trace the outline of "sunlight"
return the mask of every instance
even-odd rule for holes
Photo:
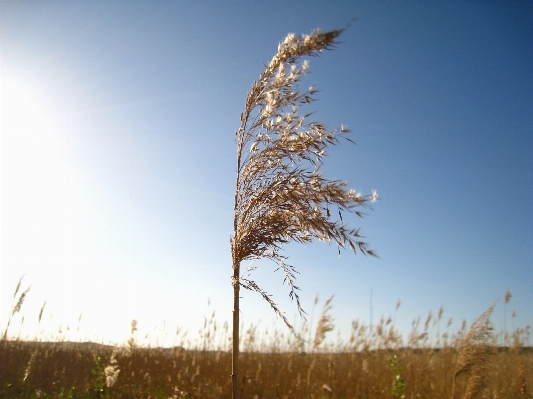
[[[3,69],[1,83],[2,149],[2,247],[3,263],[16,268],[10,275],[8,266],[3,272],[1,310],[2,324],[5,325],[11,304],[9,293],[15,286],[16,281],[33,267],[38,266],[46,271],[48,265],[35,256],[46,256],[58,250],[57,245],[66,239],[65,218],[61,214],[65,212],[70,175],[69,168],[62,146],[57,144],[58,120],[52,111],[51,100],[43,94],[48,92],[44,87],[21,73],[10,72]]]
[[[76,141],[66,122],[65,110],[76,105],[65,102],[65,87],[54,87],[48,82],[35,76],[3,70],[1,83],[2,105],[2,249],[6,264],[10,265],[2,275],[1,315],[0,327],[6,325],[12,303],[11,296],[18,280],[25,273],[25,283],[32,286],[20,313],[16,315],[10,329],[12,334],[31,337],[36,334],[64,339],[106,339],[121,342],[127,338],[132,315],[127,312],[117,312],[117,299],[130,297],[129,286],[123,277],[110,271],[122,264],[124,269],[131,265],[125,253],[127,233],[117,233],[117,227],[125,223],[122,214],[110,211],[106,195],[79,158]],[[45,301],[46,303],[42,320],[37,317]],[[128,309],[128,303],[119,303],[123,308]]]
[[[1,84],[2,102],[2,140],[6,141],[5,133],[16,134],[17,139],[27,138],[24,141],[42,140],[44,131],[50,130],[56,127],[57,123],[54,119],[54,115],[47,106],[51,102],[40,93],[44,90],[35,84],[27,82],[21,77],[13,76],[3,71]],[[7,138],[10,142],[14,137]]]

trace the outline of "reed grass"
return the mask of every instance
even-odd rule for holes
[[[19,293],[24,276],[22,275],[18,283],[14,292],[13,299],[13,303],[8,318],[7,325],[2,334],[0,338],[0,344],[4,342],[7,338],[7,334],[12,321],[13,316],[20,311],[25,299],[27,294],[31,291],[31,285],[26,288],[17,298],[17,294]],[[39,322],[42,316],[42,312],[44,309],[44,304],[39,317]]]
[[[331,296],[325,303],[321,316],[317,324],[315,335],[313,342],[313,347],[316,348],[324,341],[326,334],[334,329],[334,325],[332,317],[329,313],[332,309],[331,303],[334,297],[335,296]]]
[[[342,212],[353,212],[361,217],[360,207],[366,207],[378,198],[376,193],[364,196],[352,189],[347,189],[348,182],[327,179],[322,174],[321,169],[328,146],[339,144],[339,137],[344,137],[350,130],[344,127],[330,131],[321,123],[309,119],[313,112],[302,114],[300,108],[314,102],[315,89],[301,90],[299,83],[309,67],[309,60],[299,61],[303,56],[316,56],[325,50],[334,48],[343,29],[324,32],[318,29],[307,35],[297,36],[291,33],[279,44],[277,52],[248,93],[244,110],[240,116],[241,124],[236,133],[237,155],[237,170],[234,206],[234,233],[231,239],[231,248],[233,272],[232,283],[234,292],[232,373],[233,399],[239,399],[239,313],[240,287],[259,293],[291,331],[296,332],[275,302],[255,281],[241,275],[240,266],[243,261],[264,258],[273,261],[284,276],[284,282],[289,286],[289,297],[295,301],[300,315],[304,315],[295,283],[297,268],[286,263],[287,257],[280,252],[284,244],[291,242],[308,243],[315,239],[325,242],[334,242],[340,248],[345,248],[371,255],[376,255],[360,237],[359,230],[348,227],[342,220]]]
[[[262,330],[255,324],[243,329],[240,395],[243,399],[264,398],[390,398],[395,397],[449,399],[451,395],[457,398],[533,398],[533,352],[530,327],[519,328],[508,334],[506,345],[495,346],[507,332],[491,330],[490,317],[493,307],[484,312],[468,329],[465,322],[453,333],[447,328],[448,338],[435,336],[412,344],[411,336],[430,328],[430,323],[413,322],[414,331],[404,337],[397,331],[392,317],[384,317],[372,328],[357,320],[352,322],[352,335],[345,341],[326,335],[317,348],[314,344],[324,325],[333,327],[332,296],[325,303],[320,317],[314,326],[305,320],[298,333],[307,339],[299,339],[285,330]],[[231,344],[227,323],[219,323],[214,312],[205,318],[199,333],[200,341],[189,341],[186,332],[177,331],[175,344],[171,347],[144,347],[136,343],[136,320],[130,324],[131,336],[120,346],[75,342],[42,342],[37,339],[27,341],[5,332],[0,351],[0,398],[180,398],[231,398],[233,385],[226,372],[231,364]]]
[[[495,342],[491,340],[493,327],[490,322],[490,317],[494,308],[493,304],[475,321],[467,332],[459,347],[459,356],[457,360],[452,389],[452,399],[454,399],[456,382],[457,378],[463,374],[468,376],[466,391],[464,398],[474,399],[486,386],[486,370],[487,364],[494,352],[496,347]]]

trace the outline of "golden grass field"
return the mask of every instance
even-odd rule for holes
[[[0,396],[4,398],[94,398],[98,397],[123,398],[231,398],[231,360],[229,352],[175,349],[134,349],[131,353],[119,352],[116,356],[119,374],[113,387],[106,386],[103,368],[108,364],[113,352],[113,347],[93,344],[18,342],[7,341],[0,350]],[[405,382],[407,398],[450,398],[458,352],[453,348],[438,349],[410,349],[333,353],[271,353],[251,352],[242,354],[243,398],[399,398],[391,392],[395,374],[389,365],[394,353],[403,369],[398,373]],[[479,398],[531,398],[533,394],[533,349],[523,347],[502,349],[494,354],[486,370],[487,385],[480,394]],[[457,397],[463,397],[468,375],[458,379]],[[95,361],[100,358],[100,369]]]
[[[371,330],[354,321],[351,339],[346,342],[318,341],[320,321],[312,335],[308,328],[301,331],[306,340],[299,341],[289,333],[278,332],[261,334],[253,326],[242,333],[241,373],[243,398],[436,398],[456,398],[533,398],[533,348],[529,346],[530,327],[505,334],[494,334],[488,321],[489,311],[468,329],[464,322],[459,331],[451,335],[443,334],[430,342],[428,336],[438,317],[428,316],[425,324],[415,323],[407,341],[401,338],[390,319],[383,319]],[[230,398],[232,393],[231,382],[231,341],[223,348],[215,348],[213,343],[227,333],[217,324],[214,315],[205,324],[195,349],[173,348],[145,348],[135,345],[135,324],[132,324],[132,337],[126,344],[119,347],[90,343],[28,341],[20,339],[5,339],[0,342],[0,398]],[[472,341],[472,334],[487,333],[482,347],[479,341]]]

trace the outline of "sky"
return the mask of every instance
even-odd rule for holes
[[[10,335],[48,340],[86,340],[122,344],[129,338],[131,319],[137,319],[139,340],[148,345],[173,345],[177,325],[193,338],[213,312],[219,325],[231,320],[232,302],[230,237],[233,232],[233,201],[236,173],[235,135],[248,90],[288,33],[305,34],[318,27],[328,30],[344,27],[353,17],[358,19],[341,35],[338,47],[310,60],[310,71],[301,84],[318,88],[315,118],[330,128],[348,126],[357,145],[346,143],[329,149],[322,171],[325,177],[350,181],[350,186],[368,195],[375,189],[380,197],[364,218],[349,219],[379,255],[378,259],[344,251],[339,258],[336,247],[320,243],[287,245],[284,252],[300,273],[297,280],[303,307],[315,324],[325,300],[334,294],[332,313],[336,326],[330,337],[348,337],[353,319],[368,325],[394,313],[395,326],[407,336],[413,320],[444,309],[442,324],[452,318],[451,332],[459,330],[463,318],[470,324],[494,302],[494,327],[511,329],[533,324],[533,58],[533,2],[409,2],[299,1],[285,2],[135,1],[2,1],[0,5],[1,95],[1,332],[7,327],[15,287],[23,275],[22,289],[31,286],[20,312],[11,319]],[[267,291],[297,326],[303,323],[274,264],[257,260],[252,277]],[[257,293],[242,292],[241,322],[259,325],[258,329],[288,331]],[[513,294],[504,307],[506,289]],[[45,302],[41,321],[37,318]]]

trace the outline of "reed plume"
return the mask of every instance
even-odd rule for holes
[[[318,322],[313,343],[313,347],[316,348],[324,341],[326,333],[331,332],[334,328],[333,318],[328,314],[332,307],[331,303],[334,297],[333,294],[326,302],[323,309],[321,316]]]
[[[0,342],[6,342],[7,338],[8,331],[13,317],[16,313],[20,312],[22,306],[27,295],[31,289],[31,285],[26,288],[19,296],[17,300],[17,295],[20,289],[25,274],[20,278],[15,290],[13,297],[15,301],[9,314],[7,325],[0,339]],[[40,321],[41,316],[40,314],[39,321]],[[42,314],[42,309],[41,312]]]
[[[490,317],[494,308],[494,304],[475,320],[462,341],[459,348],[459,355],[456,364],[452,389],[452,399],[454,398],[456,381],[457,377],[463,374],[469,375],[469,377],[464,398],[473,398],[482,390],[485,385],[484,377],[485,373],[484,368],[490,357],[494,352],[494,347],[490,341],[493,327],[490,322]]]
[[[234,233],[231,239],[234,297],[233,324],[233,397],[238,399],[237,376],[237,366],[239,335],[239,291],[240,287],[259,293],[293,332],[293,328],[271,297],[253,281],[240,275],[240,265],[242,261],[266,258],[275,262],[284,275],[284,281],[289,287],[291,299],[296,300],[298,311],[303,315],[295,281],[296,268],[285,263],[287,257],[279,253],[283,245],[290,242],[309,243],[315,238],[321,241],[334,243],[341,247],[371,255],[376,255],[359,236],[359,229],[349,228],[342,220],[342,212],[347,211],[363,216],[358,208],[367,206],[378,198],[376,192],[365,196],[352,189],[347,190],[347,182],[325,179],[320,170],[327,146],[339,144],[339,137],[344,137],[350,130],[342,127],[329,132],[322,123],[308,120],[312,113],[299,115],[300,106],[312,103],[316,92],[312,87],[307,90],[301,90],[298,85],[309,66],[309,61],[298,62],[303,56],[317,56],[324,50],[334,48],[343,29],[325,32],[318,29],[307,35],[297,36],[291,33],[279,44],[277,53],[252,87],[247,97],[244,110],[240,116],[241,125],[236,133],[237,155],[237,172],[234,205]],[[338,213],[338,219],[331,216]]]

